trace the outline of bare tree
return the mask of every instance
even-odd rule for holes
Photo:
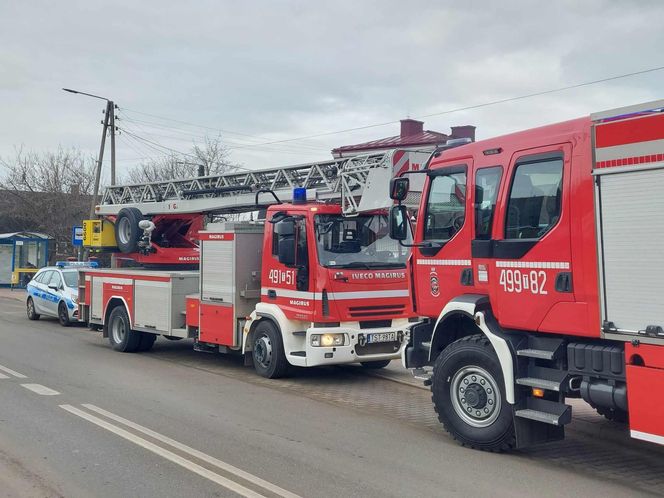
[[[94,183],[95,160],[76,149],[66,149],[60,148],[56,151],[40,153],[19,147],[15,149],[14,155],[7,158],[0,157],[0,165],[5,172],[0,181],[0,231],[29,230],[42,232],[53,237],[56,241],[60,253],[70,251],[71,227],[79,224],[86,215]]]
[[[229,157],[230,153],[223,144],[220,136],[212,138],[207,136],[202,145],[194,144],[189,154],[173,154],[169,156],[144,162],[130,170],[125,177],[125,183],[145,183],[155,181],[189,178],[201,176],[219,175],[235,171],[238,167],[230,162]]]

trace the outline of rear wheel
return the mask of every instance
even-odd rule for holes
[[[451,435],[464,446],[490,451],[505,451],[515,448],[515,435],[513,419],[513,408],[505,399],[503,376],[498,359],[488,339],[482,335],[474,335],[457,340],[448,346],[437,358],[434,365],[431,389],[433,402],[440,421]]]
[[[121,252],[126,253],[132,253],[138,251],[138,243],[141,237],[142,230],[138,226],[139,222],[143,220],[142,212],[135,208],[122,208],[115,221],[115,227],[116,243]]]
[[[366,368],[367,369],[379,369],[387,367],[390,364],[391,360],[377,360],[379,361],[375,361],[361,362],[362,367]]]
[[[253,336],[252,353],[254,367],[257,373],[262,376],[268,378],[279,378],[285,376],[288,370],[289,364],[285,356],[283,344],[280,334],[276,327],[269,321],[265,319],[259,322],[256,328]]]
[[[58,319],[60,324],[64,327],[68,327],[70,324],[69,316],[67,306],[65,302],[60,302],[58,306]]]
[[[40,314],[37,313],[35,307],[33,299],[30,297],[27,301],[27,315],[30,321],[31,320],[37,320],[40,318]]]
[[[122,306],[116,306],[110,313],[108,324],[108,332],[109,341],[114,350],[122,352],[133,352],[137,350],[139,346],[141,338],[141,333],[131,330],[131,324],[126,309]]]

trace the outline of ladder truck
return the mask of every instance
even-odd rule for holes
[[[416,314],[428,318],[413,328],[402,357],[404,365],[431,387],[433,404],[445,429],[463,445],[498,452],[563,438],[573,408],[565,400],[579,397],[609,419],[628,422],[632,438],[664,444],[664,152],[664,100],[612,110],[433,153],[424,171],[425,183],[413,245],[413,255],[408,265]],[[397,240],[406,239],[409,213],[405,205],[390,209],[391,236]],[[409,184],[408,175],[392,180],[390,195],[395,200],[403,199]]]
[[[96,210],[101,219],[86,221],[85,244],[95,247],[117,247],[124,255],[152,267],[80,270],[79,316],[93,328],[101,329],[115,350],[126,352],[150,350],[158,334],[170,339],[193,338],[196,351],[242,354],[261,376],[276,378],[286,374],[290,365],[304,367],[358,362],[368,368],[381,368],[400,356],[404,336],[413,319],[405,268],[409,250],[388,237],[387,208],[394,202],[385,194],[393,174],[396,151],[336,161],[183,180],[109,187]],[[203,223],[205,216],[254,211],[264,209],[264,220]],[[193,262],[200,271],[186,271]]]

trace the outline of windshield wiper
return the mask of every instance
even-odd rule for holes
[[[368,270],[375,269],[388,268],[405,267],[405,263],[389,263],[387,262],[377,263],[359,262],[360,261],[341,265],[335,265],[334,268],[363,268]]]

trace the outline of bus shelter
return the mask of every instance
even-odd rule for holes
[[[52,238],[47,235],[36,232],[15,232],[0,234],[0,286],[15,286],[24,287],[38,269],[48,265],[49,258],[49,251]]]

